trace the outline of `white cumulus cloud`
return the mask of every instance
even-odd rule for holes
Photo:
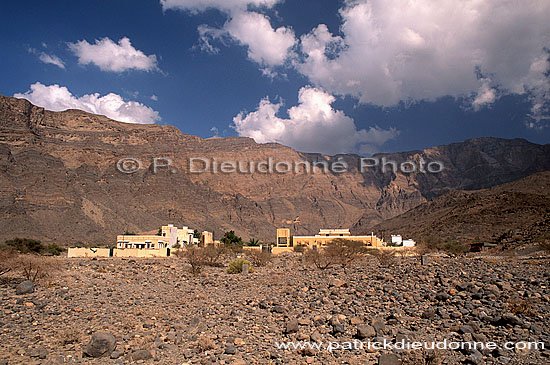
[[[39,54],[39,59],[43,62],[47,64],[52,64],[62,69],[65,69],[65,65],[63,61],[58,57],[55,55],[50,55],[43,52]]]
[[[97,93],[84,95],[80,97],[76,97],[65,87],[56,84],[47,86],[37,82],[29,87],[31,89],[24,93],[15,93],[14,97],[26,99],[36,105],[52,111],[63,111],[69,109],[80,109],[91,113],[103,115],[115,120],[128,123],[150,124],[161,120],[158,112],[136,101],[126,101],[119,95],[112,93],[102,96]]]
[[[276,29],[272,27],[268,18],[261,14],[253,12],[239,12],[223,27],[229,35],[243,45],[248,46],[248,54],[249,58],[260,64],[271,66],[282,65],[291,54],[291,50],[296,42],[294,33],[290,28],[284,27],[280,27]]]
[[[301,49],[304,55],[303,62],[296,63],[296,67],[315,84],[334,94],[354,96],[363,103],[390,106],[402,101],[431,100],[448,95],[454,96],[475,95],[477,106],[486,105],[496,99],[495,87],[504,94],[529,92],[542,95],[548,82],[546,61],[548,57],[544,48],[550,46],[550,2],[537,0],[514,1],[464,0],[353,0],[349,0],[340,11],[342,19],[341,36],[333,35],[323,23],[301,38]],[[491,78],[491,87],[478,77],[477,70]]]
[[[235,41],[239,44],[248,48],[248,57],[255,62],[264,68],[264,74],[268,75],[272,75],[272,67],[281,66],[294,54],[293,49],[297,42],[293,30],[287,27],[281,27],[274,29],[271,24],[269,18],[262,14],[254,12],[235,12],[221,29],[202,25],[198,27],[200,47],[203,51],[214,54],[219,52],[219,49],[212,44],[212,40],[218,40],[223,42],[228,39]]]
[[[69,48],[78,58],[78,62],[84,66],[91,63],[97,66],[103,71],[120,72],[131,70],[153,71],[158,69],[157,63],[157,59],[155,55],[147,55],[133,47],[129,38],[124,37],[118,41],[118,44],[107,37],[96,41],[93,45],[84,40],[73,43],[69,43]]]
[[[249,5],[259,7],[261,6],[270,8],[282,0],[159,0],[164,10],[175,9],[192,11],[195,12],[203,11],[209,9],[218,9],[227,12],[231,12],[237,10],[246,10]]]
[[[239,135],[253,138],[257,143],[276,142],[286,145],[303,152],[321,152],[332,155],[354,151],[365,151],[372,152],[387,141],[397,136],[399,132],[395,129],[385,130],[378,127],[372,127],[368,130],[363,129],[357,130],[353,119],[345,115],[343,111],[335,110],[331,104],[336,100],[333,96],[319,89],[311,87],[302,87],[299,92],[299,104],[288,109],[289,119],[277,117],[283,102],[273,103],[267,98],[261,100],[256,111],[246,114],[242,112],[233,118],[234,127]]]
[[[487,78],[483,78],[479,81],[481,81],[481,85],[472,103],[474,110],[478,111],[483,107],[494,103],[497,97],[495,89],[490,86],[491,80]]]

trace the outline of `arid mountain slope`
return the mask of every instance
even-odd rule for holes
[[[359,221],[355,230],[368,230],[375,224],[400,214],[432,198],[453,190],[485,188],[522,178],[536,172],[550,170],[550,145],[537,145],[521,139],[510,140],[483,138],[424,150],[374,156],[399,163],[409,160],[418,165],[421,161],[442,161],[445,170],[434,174],[417,171],[412,173],[393,172],[372,168],[360,171],[360,157],[353,155],[328,156],[300,153],[279,144],[256,144],[252,139],[235,137],[205,139],[183,134],[174,126],[125,124],[100,116],[74,110],[51,112],[35,106],[25,100],[0,96],[0,241],[17,235],[70,244],[80,241],[94,243],[113,242],[117,234],[127,230],[137,232],[153,230],[168,222],[214,232],[218,239],[225,230],[234,229],[239,235],[273,241],[276,227],[290,227],[294,234],[315,233],[320,227],[350,227]],[[193,158],[222,161],[262,162],[271,157],[275,161],[297,162],[310,161],[333,162],[340,159],[350,165],[347,173],[200,173],[189,173],[189,161]],[[142,161],[142,169],[132,174],[121,173],[117,168],[117,162],[125,158],[136,158]],[[155,172],[152,166],[153,158],[169,157],[173,162],[170,168],[160,168]]]
[[[545,237],[550,239],[550,172],[541,172],[519,180],[488,189],[473,191],[454,191],[425,202],[405,213],[376,225],[374,229],[378,232],[384,232],[387,236],[398,233],[419,240],[431,237],[437,237],[447,240],[454,240],[465,243],[475,240],[480,240],[497,243],[512,244],[532,243],[540,240]]]

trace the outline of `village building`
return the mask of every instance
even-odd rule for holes
[[[309,236],[291,236],[289,228],[279,228],[277,231],[277,238],[275,247],[288,247],[303,246],[311,248],[323,247],[331,241],[335,239],[341,239],[353,241],[358,241],[363,243],[367,246],[376,248],[379,247],[385,247],[385,243],[373,233],[370,235],[356,236],[352,236],[349,229],[321,229],[317,235]]]
[[[215,243],[212,232],[202,232],[200,239],[195,237],[194,230],[185,226],[181,228],[176,227],[172,224],[162,226],[158,235],[150,235],[152,234],[141,235],[125,234],[117,236],[116,248],[96,248],[74,247],[68,249],[68,257],[167,257],[171,255],[171,250],[181,248],[191,244],[207,246]]]
[[[198,239],[194,239],[194,230],[187,227],[177,228],[172,224],[161,227],[161,235],[117,235],[117,248],[122,249],[128,248],[147,249],[157,249],[182,247],[189,244],[198,243]]]
[[[414,247],[416,246],[416,242],[414,240],[410,239],[403,239],[401,235],[391,235],[391,241],[393,245],[393,246],[400,247],[400,246],[405,247]]]

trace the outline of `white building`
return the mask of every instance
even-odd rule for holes
[[[391,235],[391,241],[394,246],[413,247],[415,247],[416,243],[414,240],[410,239],[406,239],[404,240],[401,235]]]
[[[402,236],[400,235],[391,235],[391,241],[394,246],[401,246],[402,244]]]
[[[410,239],[405,239],[407,240],[403,240],[402,243],[403,247],[415,247],[416,243],[414,240]]]

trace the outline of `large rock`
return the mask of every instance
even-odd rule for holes
[[[132,361],[147,360],[152,358],[153,357],[150,351],[142,349],[143,350],[137,350],[132,353],[131,353],[130,357]]]
[[[17,295],[21,295],[26,294],[33,293],[35,287],[33,282],[29,280],[28,280],[21,282],[16,288],[16,293]]]
[[[92,337],[90,341],[84,348],[84,355],[91,357],[97,358],[101,357],[108,356],[113,352],[116,346],[116,339],[112,334],[103,332],[96,332]]]
[[[357,328],[357,332],[356,337],[360,338],[358,339],[372,338],[376,336],[376,333],[375,328],[369,325],[358,325]]]
[[[295,319],[291,319],[286,322],[284,333],[290,334],[288,333],[294,333],[298,331],[299,329],[299,325],[297,320]]]
[[[398,357],[394,354],[381,354],[379,358],[378,365],[401,365],[401,362]]]

